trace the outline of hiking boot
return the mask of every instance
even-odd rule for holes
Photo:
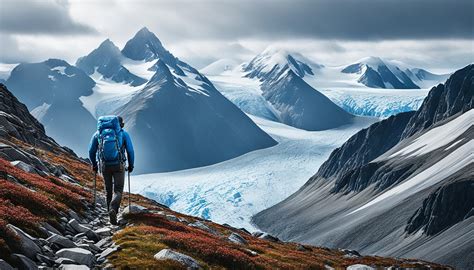
[[[113,225],[117,225],[117,212],[113,209],[112,209],[108,212],[109,214],[110,223]]]

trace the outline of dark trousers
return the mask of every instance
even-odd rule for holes
[[[106,194],[107,202],[107,210],[113,209],[118,213],[122,197],[124,187],[125,173],[124,166],[118,165],[114,166],[105,166],[102,171],[107,195]]]

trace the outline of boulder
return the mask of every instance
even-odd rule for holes
[[[57,259],[56,258],[55,263],[62,265],[60,264],[77,264],[76,262],[68,258],[65,258],[61,257]]]
[[[228,240],[234,243],[239,244],[246,245],[247,243],[247,242],[240,234],[233,232],[228,238]]]
[[[217,231],[211,228],[202,222],[201,221],[197,221],[195,222],[187,225],[193,227],[198,228],[212,234],[217,235],[221,235]]]
[[[95,244],[98,248],[108,247],[112,242],[112,238],[111,237],[107,237],[100,240],[100,241]]]
[[[186,269],[189,269],[196,270],[201,268],[199,264],[196,260],[189,256],[172,250],[170,249],[164,249],[153,256],[157,260],[171,260],[176,261],[182,264],[188,268]]]
[[[55,253],[58,257],[62,257],[70,259],[80,264],[86,265],[90,267],[92,267],[93,266],[95,262],[95,258],[93,254],[88,250],[80,248],[65,248],[67,249],[62,249]]]
[[[112,234],[112,230],[108,227],[102,227],[104,228],[100,228],[94,231],[97,234],[102,237],[111,236]]]
[[[59,267],[59,270],[89,270],[90,268],[88,266],[84,265],[65,264]]]
[[[62,235],[62,233],[60,232],[55,228],[48,223],[46,222],[44,222],[40,225],[46,230],[47,230],[49,235],[57,234],[58,235]]]
[[[361,264],[353,264],[355,265],[351,265],[346,268],[346,270],[374,270],[376,269],[372,267],[367,265]]]
[[[96,233],[90,229],[86,231],[85,234],[87,238],[95,242],[96,242],[100,241],[101,237]]]
[[[180,222],[180,221],[176,216],[169,214],[165,216],[167,220],[174,222]]]
[[[32,260],[25,256],[21,254],[12,254],[11,256],[16,263],[18,267],[19,270],[33,270],[38,269],[38,267]]]
[[[267,233],[264,233],[260,235],[259,238],[267,240],[273,242],[280,242],[280,240],[278,238]]]
[[[11,265],[4,261],[5,260],[0,259],[0,269],[5,270],[14,270],[14,269]]]
[[[32,259],[36,259],[36,254],[41,253],[41,249],[35,242],[36,239],[28,234],[22,230],[13,225],[9,224],[6,226],[13,231],[18,237],[20,241],[20,246],[19,244],[21,253]]]
[[[90,230],[89,228],[83,225],[79,224],[79,222],[75,219],[71,219],[68,223],[68,224],[72,229],[78,233],[85,233],[89,230]]]
[[[11,165],[26,172],[31,173],[36,173],[36,169],[32,166],[20,160],[18,160],[10,162]]]
[[[128,206],[123,209],[121,213],[124,215],[131,213],[135,214],[140,213],[147,212],[148,210],[147,208],[139,205],[136,205],[132,204],[129,208]]]
[[[45,240],[59,247],[60,248],[72,248],[76,247],[76,244],[74,242],[67,238],[59,235],[58,234],[54,234]]]

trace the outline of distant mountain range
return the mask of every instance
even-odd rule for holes
[[[277,113],[276,117],[283,123],[299,128],[307,130],[323,130],[337,127],[349,123],[353,120],[354,116],[346,112],[335,104],[325,96],[305,82],[302,78],[307,75],[314,75],[314,70],[324,67],[321,65],[315,64],[299,55],[293,56],[286,51],[270,48],[258,55],[242,69],[246,77],[259,79],[261,83],[262,96],[276,109]]]
[[[416,89],[430,87],[441,81],[445,80],[448,75],[437,75],[429,72],[423,69],[415,68],[410,68],[401,62],[384,60],[378,57],[368,57],[358,61],[358,62],[345,67],[341,71],[342,73],[355,74],[359,75],[357,81],[369,87],[376,88],[409,89]]]
[[[247,63],[238,64],[231,59],[221,59],[204,68],[200,71],[209,76],[218,89],[245,112],[271,120],[309,130],[318,130],[336,127],[348,122],[348,115],[334,107],[333,102],[350,114],[364,116],[387,117],[396,113],[418,109],[427,93],[427,89],[445,80],[448,75],[437,75],[420,68],[413,68],[399,61],[386,60],[376,57],[369,57],[359,60],[355,64],[333,67],[316,63],[296,52],[292,52],[275,46],[270,46]],[[334,122],[325,122],[328,114],[334,115]]]
[[[96,126],[94,117],[100,114],[117,114],[123,116],[126,121],[126,128],[132,134],[137,152],[137,173],[178,170],[208,165],[238,156],[250,151],[275,145],[276,141],[264,132],[246,115],[217,91],[211,82],[191,66],[175,57],[164,48],[156,36],[146,28],[142,28],[133,38],[129,40],[121,52],[108,38],[88,55],[78,59],[76,68],[61,60],[49,60],[43,63],[18,65],[12,72],[6,83],[39,119],[45,126],[46,131],[53,135],[61,143],[70,147],[82,156],[86,156],[88,142]]]
[[[418,111],[401,113],[379,122],[357,133],[339,148],[333,151],[329,158],[312,178],[298,191],[280,203],[256,215],[253,220],[260,228],[287,240],[357,249],[370,254],[423,258],[452,265],[461,269],[472,268],[472,257],[474,233],[474,203],[470,198],[474,193],[474,167],[472,153],[474,138],[474,64],[457,71],[444,83],[432,88]]]
[[[52,59],[39,63],[23,63],[14,68],[5,83],[44,125],[47,132],[57,139],[59,143],[70,147],[83,157],[87,154],[87,137],[95,130],[95,118],[100,115],[113,113],[122,114],[130,122],[127,126],[136,137],[145,136],[149,141],[153,137],[159,137],[165,141],[157,143],[174,151],[160,151],[143,145],[144,160],[157,162],[147,164],[144,168],[136,168],[140,172],[153,172],[147,168],[156,167],[160,171],[183,169],[212,164],[253,150],[275,145],[275,141],[257,127],[242,111],[251,114],[306,130],[322,130],[340,127],[354,121],[354,113],[371,116],[383,116],[378,111],[388,111],[376,108],[368,110],[355,107],[350,99],[335,99],[320,89],[320,79],[326,80],[324,73],[333,69],[313,62],[301,55],[270,47],[243,66],[229,60],[223,60],[203,69],[211,74],[219,74],[239,70],[239,80],[247,80],[250,84],[233,85],[231,95],[213,76],[211,81],[194,68],[171,54],[154,34],[144,27],[135,34],[121,50],[108,38],[89,54],[78,59],[74,66],[62,60]],[[340,76],[349,76],[352,83],[366,87],[361,83],[352,81],[354,76],[369,77],[363,73],[369,66],[376,71],[374,62],[383,63],[386,68],[396,74],[393,62],[371,60],[358,63],[359,71],[352,65],[337,71]],[[400,69],[415,83],[438,80],[438,76],[420,69]],[[418,104],[403,98],[399,107],[387,112],[409,110]],[[223,142],[219,147],[211,147],[211,143],[199,145],[196,141],[198,137]],[[181,141],[177,141],[178,137],[155,133],[155,129],[182,134]],[[186,126],[173,125],[173,115],[176,121],[183,122],[182,118],[193,119],[197,122],[184,121]],[[215,118],[212,126],[200,126],[198,122]],[[168,116],[158,123],[158,112]],[[162,89],[174,89],[168,95]],[[182,107],[190,101],[193,105]],[[160,109],[154,108],[156,104],[160,104]]]

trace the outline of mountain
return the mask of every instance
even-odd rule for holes
[[[390,117],[363,130],[353,136],[342,146],[332,152],[329,158],[312,178],[298,191],[282,202],[256,215],[253,220],[259,227],[286,240],[358,249],[369,254],[422,258],[452,265],[459,268],[469,268],[473,266],[472,256],[473,242],[464,239],[474,239],[474,232],[472,211],[474,204],[465,198],[473,196],[474,172],[472,163],[474,102],[474,64],[457,71],[443,84],[433,87],[420,108],[415,112],[407,112]]]
[[[234,105],[218,92],[208,79],[200,74],[196,70],[179,65],[185,76],[178,76],[172,73],[172,68],[166,65],[164,61],[159,60],[156,64],[156,72],[143,89],[139,90],[127,104],[116,110],[116,114],[123,115],[127,123],[127,128],[130,132],[134,140],[140,162],[137,168],[140,172],[155,172],[170,171],[208,165],[232,158],[250,151],[276,145],[275,141],[258,127]]]
[[[45,127],[47,133],[55,137],[60,144],[65,145],[73,149],[81,156],[86,156],[88,143],[86,138],[91,136],[95,129],[96,122],[93,116],[83,107],[79,97],[92,94],[95,83],[86,73],[63,60],[55,59],[50,59],[46,61],[38,63],[24,63],[20,64],[13,69],[10,76],[6,82],[6,84],[19,99],[26,104],[29,109],[34,115]]]
[[[315,75],[315,72],[323,66],[311,62],[300,55],[294,56],[283,50],[280,50],[270,47],[257,56],[243,68],[247,78],[258,79],[261,83],[262,96],[276,109],[278,119],[283,123],[299,128],[307,130],[323,130],[338,127],[350,123],[354,117],[336,105],[325,96],[312,87],[303,80],[303,76]]]
[[[410,68],[398,61],[392,61],[384,60],[378,57],[368,57],[362,59],[355,63],[347,66],[341,70],[342,73],[355,74],[359,75],[357,81],[369,87],[376,88],[410,89],[418,89],[432,86],[438,82],[446,79],[447,75],[439,75],[433,74],[423,69],[415,68]]]
[[[128,194],[133,202],[130,208],[123,209],[119,216],[119,226],[110,226],[106,216],[105,195],[103,191],[102,181],[98,181],[97,200],[93,199],[92,191],[94,175],[90,168],[90,164],[79,158],[68,149],[60,146],[44,132],[43,127],[4,85],[0,86],[0,269],[40,269],[46,267],[54,269],[153,268],[157,265],[164,269],[178,269],[190,267],[212,268],[267,269],[283,268],[304,269],[309,267],[321,269],[326,266],[339,267],[366,264],[380,267],[404,264],[408,267],[430,267],[440,269],[449,269],[445,266],[422,261],[362,256],[353,250],[336,250],[284,242],[270,235],[260,233],[252,235],[244,229],[239,229],[175,212],[156,202],[134,194]]]
[[[219,75],[227,71],[230,71],[237,67],[240,63],[233,59],[220,59],[216,61],[199,70],[201,73],[207,76],[212,75]]]
[[[86,56],[79,58],[76,63],[76,66],[81,69],[89,75],[93,75],[96,71],[106,79],[109,79],[115,82],[129,84],[132,86],[137,86],[145,83],[146,80],[133,74],[121,64],[123,57],[118,47],[111,41],[108,39],[101,43],[99,47]]]
[[[175,58],[171,53],[164,48],[160,40],[156,36],[155,34],[150,31],[145,27],[144,27],[138,31],[133,38],[128,41],[122,50],[122,54],[126,57],[135,60],[145,61],[148,62],[153,60],[160,59],[167,63]]]

